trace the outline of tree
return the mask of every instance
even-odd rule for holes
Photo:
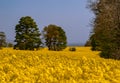
[[[101,51],[101,49],[99,45],[99,42],[96,37],[96,34],[92,34],[90,37],[90,38],[85,44],[86,48],[87,46],[91,46],[91,50],[94,51]]]
[[[4,32],[0,32],[0,49],[6,45],[6,36]]]
[[[91,45],[91,41],[89,40],[87,40],[84,46],[86,47],[90,47]]]
[[[49,25],[45,27],[44,28],[43,33],[45,41],[46,46],[50,49],[49,50],[59,51],[65,49],[67,44],[67,38],[65,33],[63,29],[59,26],[54,25],[50,24],[52,25]]]
[[[94,26],[92,27],[94,27],[93,31],[94,35],[95,36],[90,38],[92,43],[93,42],[95,42],[91,40],[94,39],[96,43],[97,41],[98,43],[98,45],[102,52],[101,53],[101,57],[108,58],[120,59],[120,42],[119,44],[120,40],[120,1],[118,0],[96,0],[96,2],[92,2],[90,6],[95,15]]]
[[[27,50],[31,50],[38,49],[40,47],[41,43],[40,35],[41,35],[38,28],[36,24],[36,22],[34,22],[34,20],[29,16],[25,16],[27,17],[21,17],[21,20],[20,18],[19,24],[16,25],[15,29],[16,33],[15,40],[16,44],[14,45],[14,49]]]
[[[101,49],[99,45],[100,45],[99,41],[97,39],[96,34],[92,34],[90,38],[91,42],[90,42],[92,47],[91,50],[94,51],[101,51]]]
[[[13,47],[13,44],[9,42],[8,44],[7,42],[7,47]]]

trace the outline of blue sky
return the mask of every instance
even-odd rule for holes
[[[76,44],[85,43],[86,41],[89,37],[90,31],[91,31],[90,22],[92,20],[93,16],[92,12],[88,9],[86,8],[87,4],[87,0],[0,0],[0,31],[4,31],[6,34],[8,40],[14,40],[15,34],[15,26],[18,22],[21,17],[26,16],[31,16],[36,22],[41,32],[45,25],[46,26],[50,24],[55,24],[62,27],[65,31],[68,38],[68,42],[69,44],[74,43]]]

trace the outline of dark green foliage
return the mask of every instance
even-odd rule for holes
[[[27,17],[22,17],[19,22],[20,23],[16,25],[15,29],[16,33],[15,40],[16,44],[14,45],[14,49],[27,50],[31,50],[38,49],[39,48],[41,44],[40,33],[38,28],[36,24],[33,19],[29,16],[25,16]]]
[[[95,39],[92,39],[91,46],[92,44],[92,49],[90,50],[95,51],[98,49],[96,49],[97,45]]]
[[[43,33],[45,41],[46,46],[50,49],[48,50],[60,51],[66,48],[67,43],[67,39],[66,35],[64,31],[61,27],[54,25],[49,25],[45,27],[43,31]]]
[[[90,42],[92,47],[91,50],[94,51],[100,51],[101,49],[99,45],[100,44],[96,37],[96,34],[92,34],[92,36],[90,38],[91,42]]]
[[[85,46],[88,47],[86,46],[91,46],[92,47],[91,50],[94,51],[101,51],[100,44],[96,37],[96,34],[92,34],[89,40],[86,42]]]
[[[120,1],[118,0],[96,0],[96,2],[93,2],[91,6],[91,8],[95,14],[96,18],[95,18],[93,26],[94,28],[93,30],[94,36],[90,38],[92,46],[92,47],[96,49],[96,47],[100,49],[101,51],[101,57],[107,58],[120,59]]]
[[[70,46],[69,51],[76,51],[76,48],[75,47],[71,47]]]
[[[87,47],[89,46],[90,48],[91,44],[91,40],[90,40],[86,41],[86,42],[84,46]]]
[[[1,48],[6,46],[6,36],[4,32],[0,32],[0,50]]]
[[[12,47],[15,46],[11,43],[7,43],[7,47]]]

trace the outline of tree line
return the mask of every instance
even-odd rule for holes
[[[32,17],[28,16],[24,16],[26,17],[21,17],[18,23],[15,27],[15,35],[16,33],[15,38],[15,45],[10,44],[12,43],[8,44],[10,48],[12,46],[15,48],[13,49],[26,50],[33,50],[37,49],[36,50],[44,46],[47,46],[49,50],[60,51],[66,48],[67,46],[67,37],[65,32],[62,28],[62,27],[52,24],[49,25],[44,27],[43,31],[40,33],[39,29],[36,23]],[[6,36],[4,32],[0,32],[0,48],[5,47],[6,47]]]
[[[86,46],[91,46],[93,51],[99,50],[100,52],[101,50],[100,56],[105,58],[120,59],[120,1],[118,0],[89,0],[90,2],[89,7],[93,12],[95,16],[95,17],[92,23],[93,27],[92,34],[91,34],[89,39],[86,43]],[[50,25],[44,27],[44,28],[41,34],[35,21],[29,16],[25,16],[27,17],[22,17],[19,22],[16,26],[15,29],[16,33],[15,40],[16,44],[14,45],[14,49],[27,50],[32,50],[37,49],[45,43],[49,50],[53,50],[57,51],[62,50],[67,47],[67,38],[64,30],[59,26],[50,24]],[[43,43],[40,37],[42,34],[44,41]],[[0,37],[0,39],[3,39],[4,41],[4,38]],[[5,43],[0,43],[0,45],[4,44]],[[3,33],[2,34],[4,36]],[[1,40],[0,42],[2,42]],[[0,34],[1,35],[1,32]]]
[[[6,42],[6,36],[4,32],[0,32],[0,49],[2,49],[2,47],[13,47],[13,44],[9,42]]]
[[[32,50],[36,49],[36,50],[43,46],[44,43],[48,48],[50,50],[59,51],[65,49],[67,45],[67,39],[65,31],[62,28],[62,27],[52,24],[49,25],[44,27],[43,31],[40,33],[39,29],[35,21],[29,16],[24,16],[26,17],[21,17],[19,22],[15,27],[15,31],[16,35],[15,36],[15,40],[16,44],[14,45],[14,49],[25,50]],[[45,42],[42,42],[42,40],[43,38]],[[42,35],[42,39],[41,37]]]
[[[120,59],[120,0],[96,0],[94,1],[90,0],[90,4],[89,6],[94,13],[95,14],[95,18],[93,22],[93,31],[89,39],[86,44],[87,45],[88,45],[92,46],[92,50],[94,51],[96,50],[100,50],[101,52],[100,56],[106,58]]]

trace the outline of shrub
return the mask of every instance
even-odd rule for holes
[[[69,51],[76,51],[76,48],[75,47],[71,47],[70,46]]]

